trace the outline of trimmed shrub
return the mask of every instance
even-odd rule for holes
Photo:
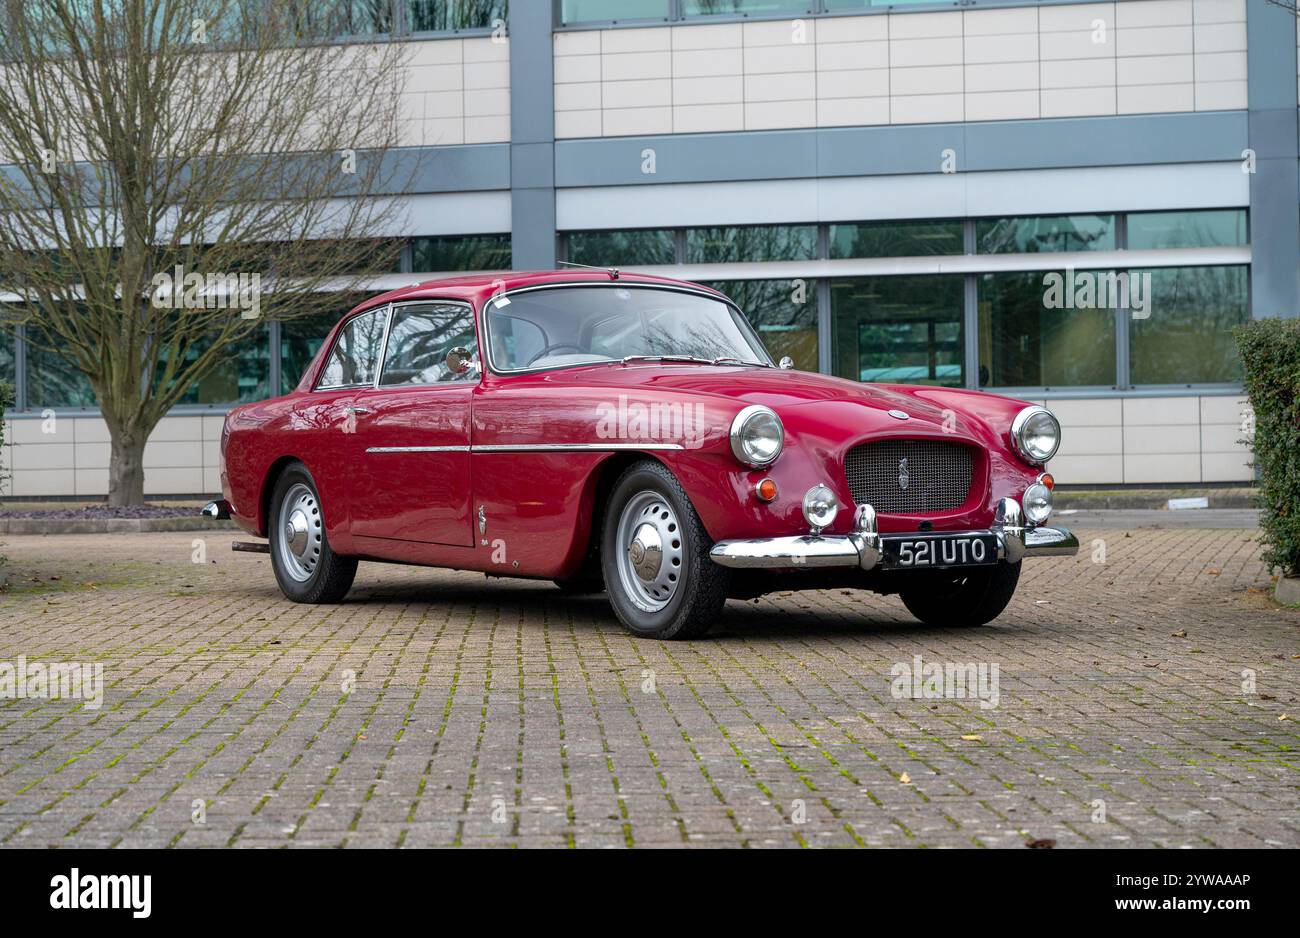
[[[1280,569],[1285,576],[1300,576],[1300,318],[1256,320],[1235,330],[1245,370],[1245,388],[1254,411],[1253,454],[1260,475],[1261,541],[1266,547],[1263,558],[1274,569]]]
[[[4,413],[14,403],[13,388],[4,382],[0,382],[0,454],[3,454],[4,438]],[[5,480],[5,467],[0,463],[0,484]],[[8,559],[0,553],[0,566],[4,565]],[[3,587],[4,574],[0,571],[0,587]]]

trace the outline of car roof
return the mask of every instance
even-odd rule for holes
[[[700,284],[634,272],[580,269],[541,271],[516,271],[470,275],[426,281],[393,290],[366,300],[353,309],[354,313],[392,302],[426,299],[460,299],[478,305],[494,294],[530,286],[593,283],[678,287],[722,295],[717,291]]]

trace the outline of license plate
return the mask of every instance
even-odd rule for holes
[[[887,536],[882,538],[883,558],[885,567],[902,568],[980,566],[998,562],[996,537],[992,534],[950,535]]]

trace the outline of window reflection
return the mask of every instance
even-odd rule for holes
[[[878,277],[831,281],[835,374],[861,381],[926,384],[958,387],[964,385],[963,277],[956,275]]]

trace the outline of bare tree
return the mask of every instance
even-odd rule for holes
[[[329,37],[358,32],[358,4],[325,0],[0,0],[0,282],[14,296],[2,327],[24,324],[27,342],[61,355],[87,376],[109,428],[112,450],[108,502],[122,506],[143,501],[143,447],[160,418],[228,355],[228,347],[272,320],[292,319],[339,308],[337,295],[361,289],[368,270],[389,270],[398,247],[386,238],[400,221],[400,203],[384,194],[399,190],[387,151],[398,141],[405,52],[400,42],[338,44]]]

